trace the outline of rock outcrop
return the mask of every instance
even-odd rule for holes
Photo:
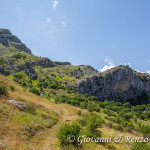
[[[146,92],[147,93],[149,94],[150,92],[150,75],[145,73],[139,73],[135,71],[134,71],[128,66],[120,66],[116,67],[101,73],[98,74],[100,75],[95,75],[88,77],[87,77],[79,82],[77,85],[77,91],[82,94],[88,93],[91,96],[95,96],[99,99],[101,100],[108,99],[112,99],[116,101],[122,101],[124,102],[130,99],[136,98]]]
[[[25,65],[25,69],[24,70],[27,76],[28,75],[32,80],[36,80],[37,78],[37,74],[34,68],[32,67],[30,62],[26,62]]]
[[[43,59],[36,61],[38,62],[33,62],[32,65],[36,66],[40,66],[44,68],[53,67],[54,65],[53,61],[52,61],[48,58],[41,58]]]
[[[10,72],[5,70],[3,66],[2,68],[0,65],[0,74],[5,75],[6,76],[10,74]]]
[[[55,61],[54,64],[57,65],[71,65],[71,63],[69,62],[63,62]]]
[[[27,52],[27,53],[31,54],[31,50],[30,49],[26,47],[26,45],[21,42],[22,41],[15,36],[13,35],[12,34],[8,29],[0,29],[0,43],[4,45],[4,46],[8,46],[12,45],[13,46],[17,49]]]
[[[97,70],[92,67],[88,65],[80,65],[80,67],[79,65],[77,69],[73,69],[71,73],[71,75],[77,77],[81,77],[86,76],[95,75],[99,74],[98,70]],[[82,66],[82,70],[81,68]]]
[[[12,105],[12,106],[17,108],[22,111],[24,111],[26,108],[23,102],[21,102],[14,100],[8,100],[8,102],[7,100],[8,104]]]

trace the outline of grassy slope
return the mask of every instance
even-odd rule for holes
[[[65,104],[55,104],[53,100],[47,100],[38,96],[35,95],[29,92],[25,89],[17,85],[12,81],[6,77],[0,75],[0,83],[3,84],[7,85],[9,94],[9,97],[1,97],[0,103],[1,109],[0,108],[1,122],[0,131],[4,133],[0,135],[2,136],[0,138],[0,143],[8,150],[8,149],[27,150],[33,148],[45,150],[53,150],[60,149],[56,135],[58,130],[61,125],[69,121],[70,122],[79,118],[75,113],[75,112],[80,109],[73,106]],[[45,111],[40,108],[39,109],[39,104],[43,106],[49,110],[49,115],[52,117],[57,118],[57,116],[55,112],[57,112],[58,116],[58,121],[56,125],[55,126],[54,124],[52,128],[45,128],[44,130],[40,130],[36,131],[36,134],[30,138],[26,139],[22,139],[20,138],[24,131],[25,124],[24,120],[28,119],[25,115],[21,117],[25,119],[15,120],[16,116],[21,116],[22,112],[15,108],[14,108],[6,103],[7,102],[5,101],[9,99],[17,99],[15,100],[23,99],[27,102],[28,102],[32,103],[36,105],[36,110],[43,112]],[[112,143],[110,144],[106,144],[100,145],[102,144],[86,143],[88,144],[83,144],[83,147],[79,149],[88,149],[92,150],[101,149],[103,150],[108,149],[116,149],[121,150],[119,149],[124,149],[128,150],[130,145],[125,143],[121,144]],[[115,130],[106,126],[104,126],[100,129],[102,132],[102,136],[107,136],[107,137],[111,136],[114,137],[117,135],[121,135],[125,136],[127,135],[136,136],[140,136],[140,134],[136,132],[130,133],[125,133],[118,131]],[[9,90],[9,86],[14,86],[16,91],[12,92]],[[106,115],[102,113],[97,113],[99,114],[103,117]],[[71,146],[70,147],[69,149],[78,149],[80,148],[75,148]],[[82,110],[82,113],[89,113],[85,110]],[[33,116],[33,122],[36,117],[34,118]]]

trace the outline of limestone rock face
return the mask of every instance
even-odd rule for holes
[[[71,63],[69,62],[63,62],[55,61],[54,64],[57,65],[71,65]]]
[[[51,60],[47,58],[44,58],[40,60],[36,62],[35,61],[35,65],[40,66],[44,68],[53,67],[54,65],[54,64]]]
[[[34,68],[32,67],[30,62],[26,62],[25,65],[25,70],[24,70],[27,76],[28,75],[32,80],[36,80],[37,78],[37,74]]]
[[[99,73],[97,70],[92,67],[88,65],[81,65],[77,68],[79,69],[73,69],[71,73],[72,76],[76,76],[81,77],[85,75],[95,75]],[[83,67],[81,71],[80,66],[84,66]]]
[[[87,77],[79,82],[77,85],[77,89],[79,93],[83,94],[87,93],[91,96],[96,96],[97,98],[102,100],[107,99],[112,99],[118,101],[124,101],[124,102],[132,98],[135,98],[143,94],[144,92],[149,93],[150,93],[150,75],[145,73],[139,73],[135,71],[134,71],[128,66],[119,66],[101,73],[98,74],[100,75],[95,75],[88,77]]]
[[[13,35],[12,34],[8,29],[0,29],[0,43],[4,45],[5,46],[10,46],[11,45],[18,49],[19,49],[28,53],[31,54],[31,50],[30,49],[26,47],[26,45],[22,43],[20,39],[17,39],[19,38]]]

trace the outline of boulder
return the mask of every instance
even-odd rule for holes
[[[8,104],[9,104],[17,108],[22,111],[24,111],[26,109],[25,105],[21,102],[19,102],[15,100],[8,100]]]

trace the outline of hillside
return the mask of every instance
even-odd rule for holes
[[[107,150],[119,150],[130,149],[135,150],[136,146],[141,147],[145,150],[149,147],[149,141],[144,143],[128,142],[123,141],[123,143],[107,142],[102,143],[86,142],[80,146],[74,142],[70,144],[67,140],[66,134],[72,135],[73,134],[89,137],[93,136],[108,137],[112,137],[113,141],[117,137],[123,135],[123,139],[128,136],[135,137],[150,137],[150,100],[149,96],[150,88],[150,75],[137,72],[133,70],[128,66],[119,66],[103,72],[99,72],[91,66],[86,65],[74,66],[67,62],[55,62],[47,58],[40,57],[33,55],[30,49],[25,46],[16,36],[12,35],[10,31],[5,29],[0,29],[0,74],[0,104],[0,149],[13,150],[30,150],[35,149],[39,150],[74,149],[85,149],[94,150],[98,149]]]

